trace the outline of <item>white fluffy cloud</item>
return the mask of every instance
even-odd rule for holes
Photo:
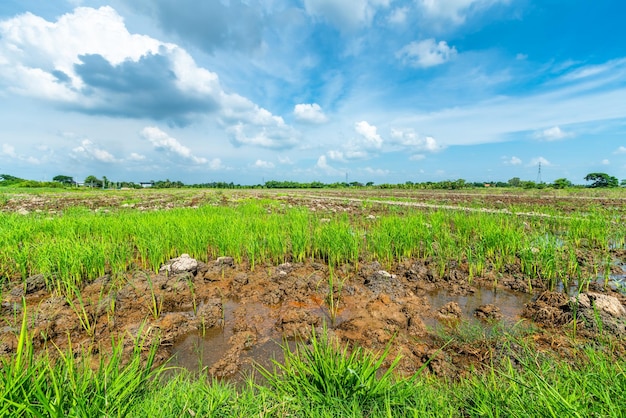
[[[146,54],[157,53],[161,44],[150,37],[129,34],[122,19],[112,7],[105,6],[98,9],[84,8],[77,8],[74,12],[63,15],[55,22],[49,22],[38,16],[28,13],[0,22],[0,76],[11,83],[11,90],[27,95],[41,97],[56,101],[75,101],[79,99],[78,90],[85,86],[75,71],[75,66],[81,63],[80,56],[88,54],[99,54],[114,66],[128,60],[136,61]]]
[[[360,136],[358,144],[367,149],[380,149],[383,144],[383,140],[377,132],[377,126],[371,125],[366,121],[360,121],[355,124],[355,130]]]
[[[328,121],[328,117],[324,113],[321,107],[316,103],[311,104],[299,104],[295,105],[294,110],[294,115],[297,120],[304,123],[319,124],[324,123]]]
[[[332,160],[341,161],[345,161],[344,153],[342,151],[336,150],[330,150],[327,152],[328,158],[330,158]]]
[[[82,160],[86,159],[89,160],[93,160],[104,163],[113,163],[117,161],[117,160],[111,153],[104,149],[100,148],[96,145],[89,139],[84,139],[78,147],[73,148],[72,153],[72,157]]]
[[[27,156],[23,155],[17,153],[14,146],[9,144],[3,143],[0,149],[0,157],[6,157],[9,159],[16,161],[21,161],[25,162],[29,164],[36,165],[41,164],[42,160],[31,156]],[[49,151],[47,148],[43,150],[43,147],[38,147],[39,151],[45,152]]]
[[[272,125],[261,125],[247,124],[239,122],[226,129],[231,138],[231,142],[236,146],[242,146],[246,145],[274,149],[284,149],[293,147],[297,142],[297,132],[282,122]]]
[[[391,138],[390,143],[396,147],[405,148],[415,151],[436,152],[443,150],[443,146],[439,144],[435,138],[429,136],[423,137],[411,129],[404,130],[393,128],[391,130]]]
[[[255,163],[253,165],[254,168],[265,169],[271,169],[275,168],[275,167],[274,163],[271,162],[258,159],[257,159]]]
[[[603,159],[601,162],[602,165],[610,165],[610,160],[606,159]]]
[[[457,52],[455,47],[451,47],[444,41],[437,42],[434,38],[412,42],[405,46],[396,53],[396,57],[401,60],[406,65],[418,68],[427,68],[443,64],[456,56]]]
[[[460,24],[464,22],[468,14],[475,11],[487,8],[498,3],[507,3],[511,0],[419,0],[419,4],[424,12],[432,18],[445,20],[456,24]]]
[[[338,172],[340,171],[333,167],[329,164],[325,155],[321,155],[318,159],[315,165],[315,168],[324,171],[325,173],[330,175],[340,173]]]
[[[626,154],[626,146],[621,146],[613,152],[615,153],[613,154]]]
[[[522,160],[519,158],[515,156],[510,157],[506,156],[502,156],[501,159],[504,165],[520,165],[522,164]]]
[[[162,42],[148,36],[130,33],[120,15],[111,7],[105,6],[97,9],[81,7],[51,22],[29,13],[0,22],[0,93],[4,89],[13,93],[44,99],[60,107],[90,114],[100,114],[142,119],[164,120],[179,125],[184,125],[213,114],[237,146],[247,144],[279,148],[294,146],[298,134],[279,117],[238,94],[225,92],[217,74],[197,65],[189,53],[175,44]]]
[[[277,156],[279,162],[284,165],[292,165],[295,163],[287,156],[279,156],[281,155]]]
[[[554,141],[563,139],[568,137],[572,137],[573,133],[566,132],[562,130],[559,126],[555,126],[535,133],[534,137],[538,139],[542,139],[548,141]]]
[[[157,127],[146,127],[140,132],[141,136],[152,144],[156,150],[164,151],[178,156],[185,160],[189,161],[196,164],[203,164],[207,163],[207,159],[202,157],[198,157],[192,154],[191,150],[187,147],[183,145],[176,139],[172,137]]]
[[[340,29],[352,29],[361,26],[366,26],[370,24],[374,16],[379,9],[388,7],[391,0],[352,0],[348,1],[328,0],[304,0],[305,10],[309,15],[323,19]]]
[[[128,158],[128,160],[133,161],[142,161],[146,160],[146,157],[143,155],[136,153],[132,152]]]

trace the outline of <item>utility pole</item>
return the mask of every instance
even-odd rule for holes
[[[539,161],[538,166],[537,183],[537,184],[541,184],[542,183],[541,172],[541,161]]]

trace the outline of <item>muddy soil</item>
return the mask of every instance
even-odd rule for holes
[[[626,214],[626,197],[608,197],[601,194],[596,196],[588,194],[569,195],[550,190],[523,193],[513,190],[508,190],[490,193],[480,190],[465,191],[380,189],[360,189],[289,190],[267,189],[232,190],[180,189],[161,190],[157,189],[85,191],[59,191],[34,195],[30,193],[5,193],[4,198],[0,200],[0,211],[26,214],[31,212],[58,213],[68,208],[83,207],[94,210],[130,209],[139,210],[165,210],[178,207],[197,207],[204,204],[226,204],[245,199],[269,198],[283,200],[289,204],[308,207],[314,210],[325,212],[342,212],[360,210],[362,200],[378,200],[387,204],[372,204],[369,211],[384,212],[394,200],[440,206],[484,208],[490,210],[510,210],[514,213],[544,208],[558,209],[561,213],[581,212],[598,206],[613,211],[623,219]]]
[[[107,352],[112,337],[124,339],[129,354],[136,343],[147,349],[154,342],[159,342],[158,360],[194,370],[203,370],[217,378],[233,378],[250,369],[253,361],[269,365],[268,358],[280,355],[280,345],[287,341],[306,341],[312,330],[326,326],[330,335],[343,342],[381,351],[391,343],[390,359],[401,354],[400,372],[408,374],[418,371],[426,362],[430,373],[452,377],[460,376],[496,355],[503,345],[503,330],[514,334],[533,335],[540,346],[549,349],[573,346],[571,332],[575,322],[579,338],[595,338],[599,332],[611,335],[623,344],[626,300],[621,294],[595,286],[593,294],[617,299],[617,304],[604,314],[601,329],[581,303],[577,317],[568,295],[544,291],[535,295],[528,293],[522,279],[513,275],[501,279],[496,287],[490,278],[470,280],[463,266],[452,266],[444,277],[438,277],[435,268],[426,260],[407,260],[386,268],[375,262],[357,266],[346,265],[330,270],[327,265],[313,262],[258,266],[252,272],[247,264],[236,265],[228,256],[205,263],[197,263],[178,268],[175,260],[159,273],[136,271],[121,277],[104,276],[83,287],[80,298],[49,294],[40,275],[31,277],[22,285],[15,285],[3,295],[0,334],[0,355],[11,355],[16,349],[23,297],[26,301],[30,334],[37,350],[55,346],[66,349],[70,340],[74,351]],[[587,307],[594,304],[587,299]],[[333,287],[329,285],[332,273]]]

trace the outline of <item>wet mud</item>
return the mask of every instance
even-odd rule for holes
[[[533,294],[523,290],[515,276],[501,278],[496,286],[488,277],[470,280],[461,265],[451,269],[441,278],[427,260],[409,260],[384,268],[377,262],[331,268],[325,264],[314,262],[256,266],[252,272],[248,264],[237,265],[229,256],[216,260],[185,267],[189,271],[176,269],[176,259],[160,272],[135,271],[121,277],[104,276],[83,287],[80,298],[48,293],[41,277],[34,276],[4,293],[1,313],[3,322],[0,332],[0,355],[10,355],[15,351],[22,310],[21,299],[25,297],[30,335],[37,350],[53,347],[65,348],[71,343],[76,352],[105,352],[112,338],[124,339],[129,354],[136,343],[147,349],[154,343],[159,343],[158,360],[220,378],[235,378],[252,371],[254,362],[270,368],[272,358],[281,360],[281,346],[307,340],[313,329],[327,328],[329,334],[343,343],[355,344],[377,352],[391,345],[390,358],[401,355],[400,373],[412,374],[424,366],[434,375],[460,376],[485,361],[502,345],[502,332],[549,335],[552,340],[535,339],[549,348],[558,335],[562,344],[568,344],[574,324],[580,337],[595,338],[599,332],[608,333],[623,341],[626,299],[622,294],[595,283],[586,300],[573,301],[566,293],[540,290]],[[597,316],[599,300],[606,295],[619,303]]]

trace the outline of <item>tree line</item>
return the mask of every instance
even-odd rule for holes
[[[626,179],[620,181],[615,177],[605,173],[594,172],[586,175],[583,179],[589,183],[585,185],[576,185],[566,178],[560,178],[551,183],[547,183],[522,180],[518,177],[511,178],[506,182],[499,181],[469,182],[463,179],[447,180],[436,182],[416,182],[408,181],[398,184],[388,183],[376,184],[372,182],[361,183],[356,181],[350,182],[344,182],[324,183],[319,181],[307,182],[285,181],[271,180],[257,185],[243,185],[230,182],[212,182],[193,184],[186,184],[180,181],[173,181],[168,179],[139,183],[124,181],[111,181],[105,176],[99,178],[93,175],[87,176],[82,183],[76,181],[72,176],[60,175],[53,177],[52,181],[43,181],[28,180],[5,174],[0,174],[0,186],[27,187],[81,187],[101,189],[112,189],[131,188],[136,189],[148,187],[157,189],[180,188],[204,188],[227,189],[252,188],[283,189],[349,188],[362,187],[385,189],[397,188],[406,189],[435,189],[454,190],[472,188],[485,188],[489,187],[502,188],[542,189],[547,188],[560,189],[576,187],[601,188],[607,188],[626,187]]]

